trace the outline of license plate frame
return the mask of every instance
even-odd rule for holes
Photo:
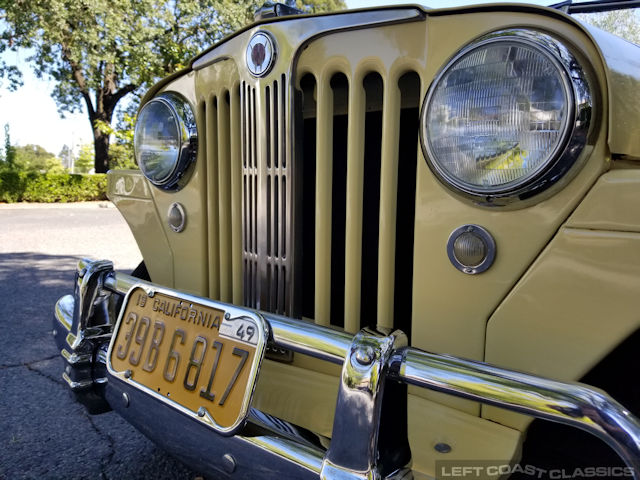
[[[138,283],[131,287],[126,295],[115,324],[107,353],[107,370],[112,376],[178,410],[224,435],[233,435],[243,427],[248,416],[269,334],[269,323],[257,312],[166,288]],[[224,393],[211,391],[222,374],[218,366],[226,358],[231,358],[226,346],[233,346],[232,353],[237,361]],[[183,385],[173,384],[174,398],[161,385],[161,381],[150,381],[150,375],[159,376],[159,364],[168,347],[169,353],[164,364],[163,381],[169,384],[166,372],[173,373],[173,379],[184,376]],[[142,368],[149,366],[153,340],[161,337],[156,346],[154,365],[151,371]],[[219,415],[214,411],[230,408],[230,420],[218,423]],[[233,389],[246,379],[239,406],[239,393]],[[196,374],[190,363],[199,360]],[[170,360],[171,352],[178,352],[177,358]],[[134,365],[130,363],[135,354],[138,362]],[[203,402],[198,409],[193,408],[198,401]],[[189,401],[176,400],[179,395]],[[193,398],[196,391],[201,398]],[[246,334],[248,330],[252,333],[251,338]],[[157,335],[156,331],[162,330],[162,335]],[[123,368],[123,364],[128,364],[129,368]],[[226,399],[232,400],[224,406]],[[146,363],[140,360],[146,357]],[[201,359],[193,358],[202,355]]]

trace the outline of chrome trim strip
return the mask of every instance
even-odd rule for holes
[[[262,313],[271,326],[274,343],[287,349],[337,364],[342,365],[349,349],[353,336],[345,332],[324,327],[306,321],[290,319],[286,317]]]
[[[62,377],[68,385],[72,391],[87,389],[93,386],[93,380],[81,381],[73,381],[66,372],[63,372]]]
[[[87,364],[91,362],[92,356],[91,354],[82,354],[72,353],[68,352],[64,347],[61,351],[61,356],[71,365]],[[58,317],[63,323],[65,321]]]
[[[319,475],[322,467],[323,455],[319,450],[311,447],[299,444],[293,441],[281,438],[268,436],[245,437],[240,436],[241,439],[246,442],[269,452],[281,458],[285,459],[305,468],[311,472]]]

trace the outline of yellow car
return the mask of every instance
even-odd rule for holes
[[[185,69],[159,82],[144,97],[134,133],[138,171],[110,171],[108,194],[130,226],[145,261],[131,276],[114,270],[111,261],[80,262],[74,293],[58,300],[54,323],[57,343],[66,362],[63,378],[92,414],[112,408],[167,451],[213,477],[361,479],[440,478],[611,478],[640,476],[640,396],[638,392],[640,300],[640,47],[580,22],[565,12],[588,8],[582,3],[557,9],[521,4],[481,5],[429,10],[413,5],[299,16],[287,5],[269,4],[260,11],[256,22],[203,52]],[[571,428],[549,429],[547,420],[586,430],[621,457],[619,463],[590,451]],[[548,462],[555,442],[561,460],[578,462],[565,469]]]

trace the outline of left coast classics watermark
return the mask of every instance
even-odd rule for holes
[[[621,466],[591,466],[563,468],[544,468],[529,464],[512,464],[501,461],[481,461],[445,460],[436,462],[436,480],[491,480],[505,478],[515,474],[517,478],[524,479],[557,480],[584,479],[602,479],[633,478],[633,468]]]

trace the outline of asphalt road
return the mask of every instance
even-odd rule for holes
[[[117,269],[130,272],[142,259],[129,229],[117,210],[106,203],[56,205],[0,205],[0,479],[196,479],[200,476],[158,448],[113,412],[90,417],[81,405],[76,404],[61,377],[62,362],[51,334],[54,303],[59,297],[72,292],[75,265],[81,257],[113,259]]]

